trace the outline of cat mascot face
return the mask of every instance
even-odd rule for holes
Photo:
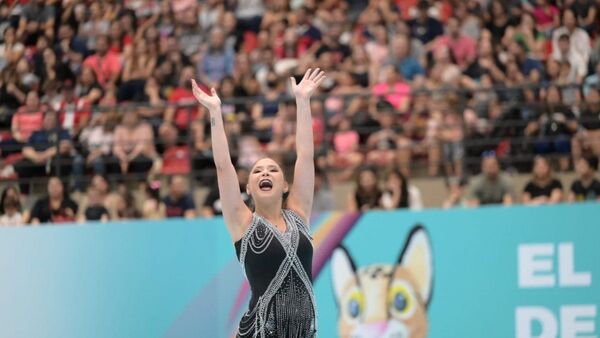
[[[339,336],[344,338],[423,338],[427,336],[428,327],[427,310],[432,291],[433,273],[432,251],[429,236],[423,227],[417,225],[411,232],[395,264],[376,264],[363,267],[357,270],[349,253],[344,247],[337,247],[332,256],[332,278],[335,295],[339,309]]]

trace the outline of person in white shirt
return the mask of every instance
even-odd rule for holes
[[[575,79],[576,83],[581,84],[583,80],[587,74],[587,62],[585,62],[582,56],[577,53],[571,48],[570,37],[569,35],[565,33],[559,37],[558,46],[558,53],[553,53],[553,59],[559,62],[568,62],[571,68],[570,77]]]
[[[583,29],[577,27],[577,20],[574,12],[570,9],[565,9],[563,13],[562,22],[563,26],[557,29],[553,33],[552,42],[553,58],[560,57],[559,38],[567,33],[570,39],[570,51],[578,57],[582,59],[583,63],[587,65],[591,52],[591,44],[589,34]]]

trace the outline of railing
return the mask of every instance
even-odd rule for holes
[[[463,133],[467,136],[462,141],[465,153],[463,164],[470,172],[476,171],[479,164],[481,151],[475,149],[495,150],[500,143],[527,150],[539,137],[525,135],[523,131],[529,122],[518,115],[527,110],[538,113],[546,107],[545,103],[539,101],[533,102],[523,102],[508,100],[501,103],[502,115],[493,121],[493,126],[498,132],[490,132],[483,138],[472,138],[468,137],[471,126],[461,119]],[[517,87],[497,87],[490,89],[479,88],[472,90],[461,88],[445,88],[433,91],[415,88],[409,95],[413,98],[419,95],[435,95],[444,97],[440,100],[447,102],[446,111],[455,111],[461,115],[470,106],[468,97],[478,93],[493,91],[500,95],[508,91],[539,90],[539,86],[524,85]],[[190,167],[189,178],[199,178],[203,182],[212,182],[214,173],[210,154],[202,154],[204,163],[201,167],[194,166],[194,144],[193,135],[188,132],[186,136],[178,135],[175,143],[188,145],[190,151],[187,159]],[[377,113],[369,103],[376,99],[370,92],[348,95],[329,94],[316,97],[312,100],[323,102],[329,98],[338,97],[343,98],[345,106],[349,101],[358,98],[365,100],[366,108],[360,112],[373,118]],[[115,112],[120,114],[126,111],[148,108],[163,110],[172,105],[133,104],[129,103],[110,107],[92,106],[93,115],[105,112]],[[526,170],[531,159],[531,154],[526,151],[513,151],[501,159],[504,163],[521,171]],[[330,142],[335,130],[327,122],[330,117],[324,110],[325,127],[324,148],[320,150],[321,154],[330,150]],[[57,175],[64,176],[61,165],[67,165],[74,159],[66,159],[60,155],[58,141],[56,144],[58,155],[52,164]],[[238,98],[223,99],[223,104],[245,104],[265,102],[263,97]],[[146,173],[139,174],[115,174],[107,175],[109,179],[133,179],[140,180],[148,178]],[[423,159],[412,157],[410,165],[413,169],[413,174],[418,175],[422,173],[421,169],[426,166]],[[25,182],[23,178],[9,177],[3,181],[23,183],[45,181],[45,177],[27,178]],[[572,107],[581,110],[600,106],[600,102],[580,102]],[[374,127],[357,126],[356,131],[362,135],[369,135],[379,129]],[[230,145],[232,157],[237,158],[244,155],[231,145],[234,138],[230,137]],[[191,120],[192,110],[197,109],[197,105],[177,106],[188,108],[188,120]],[[434,138],[427,147],[438,147],[443,142]],[[89,175],[80,177],[72,177],[73,180],[83,182],[90,179]],[[272,156],[287,154],[284,150],[268,153]],[[155,146],[163,146],[165,142],[155,137]],[[438,157],[438,163],[433,164],[439,167],[443,165],[443,157]],[[293,101],[293,97],[282,97],[282,102]],[[415,127],[422,135],[427,128]],[[579,123],[583,122],[591,116],[579,117]],[[448,98],[443,95],[452,97],[453,105],[448,104]],[[200,122],[206,124],[206,113]],[[411,152],[416,145],[410,144]],[[364,143],[361,152],[366,152]],[[210,135],[203,135],[208,140]],[[5,111],[4,114],[15,113]],[[489,119],[481,118],[489,123]],[[553,140],[549,135],[546,139]]]

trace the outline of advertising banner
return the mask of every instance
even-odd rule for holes
[[[319,337],[380,337],[393,338],[446,337],[551,338],[600,337],[598,309],[600,302],[600,204],[529,207],[491,207],[472,209],[351,213],[336,212],[314,215],[312,220],[314,253],[313,262],[314,287],[317,303]],[[221,218],[210,220],[135,221],[118,223],[10,228],[0,228],[0,337],[31,338],[234,337],[239,319],[248,307],[250,291]]]

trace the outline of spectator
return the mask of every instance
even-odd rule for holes
[[[49,172],[53,175],[69,176],[72,170],[74,157],[73,154],[73,145],[68,131],[57,126],[57,120],[56,113],[47,111],[44,115],[42,130],[33,132],[23,150],[24,159],[15,164],[15,169],[23,183],[21,189],[25,193],[29,193],[29,186],[26,182],[27,179],[46,176]]]
[[[160,146],[162,154],[162,162],[161,173],[166,175],[181,174],[188,174],[190,171],[190,159],[191,153],[186,141],[179,138],[179,137],[176,127],[171,124],[162,124],[159,130],[160,142]],[[202,129],[203,133],[203,127],[197,127],[193,125],[191,130]]]
[[[429,16],[428,12],[429,8],[429,3],[425,0],[421,0],[418,4],[418,10],[416,18],[409,21],[409,25],[413,36],[419,40],[424,44],[427,44],[432,41],[437,37],[443,34],[443,27],[440,21]]]
[[[194,78],[194,67],[185,66],[181,71],[178,87],[174,88],[168,98],[169,105],[165,111],[164,116],[164,123],[173,123],[180,131],[184,131],[188,129],[190,124],[198,118],[199,111],[191,89],[191,79]],[[206,90],[208,89],[200,84],[201,89]]]
[[[138,113],[134,110],[127,110],[123,116],[121,124],[116,127],[114,137],[113,154],[118,158],[122,173],[147,174],[152,167],[156,154],[153,132],[151,126],[146,122],[139,119]]]
[[[72,71],[82,64],[84,55],[88,54],[86,41],[80,36],[76,36],[72,26],[66,23],[62,23],[59,28],[56,43],[53,48],[56,52],[57,59],[62,63],[68,66],[68,68]]]
[[[523,203],[526,204],[536,205],[543,204],[553,204],[562,202],[563,197],[562,184],[559,180],[553,177],[550,164],[546,158],[538,156],[534,160],[532,174],[532,179],[527,184],[524,189],[523,196]]]
[[[52,82],[62,82],[66,80],[71,80],[75,77],[72,71],[68,66],[68,64],[58,60],[55,51],[51,48],[46,48],[39,50],[33,55],[35,74],[40,79],[41,87],[46,89]]]
[[[37,34],[37,32],[51,30],[54,28],[56,14],[54,5],[46,4],[44,0],[33,0],[23,7],[18,26],[17,36],[26,41],[26,45],[35,45]]]
[[[385,27],[381,25],[378,25],[373,27],[372,31],[370,32],[373,37],[373,40],[369,41],[365,44],[365,51],[369,54],[370,60],[375,66],[379,66],[388,58],[389,54],[389,46],[387,32]]]
[[[105,94],[105,92],[98,82],[95,74],[93,69],[89,67],[84,66],[81,70],[77,84],[75,87],[75,96],[86,101],[89,105],[95,105],[99,103]]]
[[[571,147],[573,159],[573,163],[575,163],[581,158],[583,153],[587,153],[600,158],[600,111],[597,107],[600,102],[600,87],[598,88],[590,88],[586,96],[585,101],[581,108],[580,117],[580,126],[577,132],[571,141]]]
[[[567,62],[570,66],[570,71],[571,73],[569,77],[576,80],[569,84],[575,83],[579,84],[582,83],[587,73],[587,63],[580,55],[575,53],[570,47],[570,39],[569,34],[565,33],[558,38],[558,51],[553,54],[553,59],[561,63]]]
[[[578,175],[578,180],[574,181],[571,187],[568,198],[569,202],[600,201],[600,182],[595,176],[598,169],[598,157],[582,157],[577,161],[575,169]]]
[[[113,206],[113,211],[109,210],[111,214],[115,216],[110,218],[113,220],[125,220],[138,219],[142,216],[138,209],[135,205],[133,196],[128,190],[118,192],[115,198]]]
[[[381,129],[371,134],[367,141],[367,146],[368,150],[367,157],[367,164],[374,165],[380,167],[387,167],[395,163],[396,157],[397,141],[399,136],[397,132],[397,129],[394,125],[394,117],[391,111],[386,111],[379,114],[379,121]]]
[[[211,31],[210,40],[210,44],[207,51],[203,56],[197,67],[200,81],[215,89],[224,77],[233,75],[234,60],[235,58],[233,50],[229,49],[225,46],[225,33],[221,28],[216,28]]]
[[[194,199],[192,195],[188,192],[186,179],[180,175],[175,175],[170,178],[170,189],[169,194],[163,197],[162,200],[166,207],[166,216],[170,218],[173,217],[183,217],[189,219],[195,218],[196,216]]]
[[[589,33],[593,32],[599,27],[595,21],[596,20],[598,11],[597,4],[595,4],[593,0],[575,0],[570,2],[570,8],[573,12],[577,19],[577,24]]]
[[[104,205],[103,194],[96,188],[92,186],[88,190],[87,199],[88,197],[88,204],[85,210],[84,214],[85,216],[84,221],[99,221],[105,223],[110,219],[109,211],[107,209]]]
[[[213,217],[218,215],[222,215],[222,203],[219,196],[218,186],[214,183],[210,189],[210,190],[203,203],[201,211],[201,215],[208,218]],[[237,172],[238,181],[240,186],[240,190],[242,199],[247,206],[251,207],[251,198],[247,192],[247,186],[249,175],[249,170],[244,167],[238,167]]]
[[[428,160],[428,173],[431,177],[437,175],[440,161],[440,153],[436,134],[439,127],[439,119],[435,116],[442,115],[434,111],[429,111],[432,107],[430,95],[425,93],[417,93],[414,98],[411,109],[411,113],[407,122],[403,124],[403,131],[398,140],[398,152],[397,157],[400,170],[405,176],[410,176],[411,170],[411,159],[415,156],[425,156]]]
[[[78,138],[81,130],[88,126],[91,116],[91,108],[86,100],[78,98],[75,94],[74,89],[74,84],[71,80],[67,80],[62,84],[60,101],[57,101],[52,108],[59,113],[59,122],[62,128],[69,130],[72,137]]]
[[[93,203],[105,207],[109,213],[108,215],[108,219],[112,219],[114,215],[110,212],[114,211],[114,207],[117,197],[117,193],[112,191],[108,181],[106,177],[101,175],[93,175],[87,189],[88,193],[84,194],[79,198],[77,198],[79,212],[76,218],[81,222],[85,221],[86,217],[86,211],[90,203],[89,199],[92,197],[101,202],[98,203]],[[95,196],[90,196],[90,190],[94,191]]]
[[[350,197],[349,206],[350,211],[367,211],[373,209],[378,208],[382,195],[382,193],[378,186],[377,176],[374,170],[370,168],[363,168],[358,172],[355,191]]]
[[[115,174],[120,174],[121,170],[118,159],[112,154],[112,150],[114,142],[114,132],[117,122],[116,114],[108,112],[104,112],[96,115],[89,126],[84,129],[81,134],[79,140],[82,146],[82,152],[84,163],[82,168],[78,168],[80,175],[91,169],[94,174],[111,176]]]
[[[103,10],[103,2],[92,2],[89,7],[89,19],[79,27],[78,36],[86,40],[87,42],[87,49],[92,50],[97,50],[97,41],[101,35],[105,35],[109,33],[110,23],[105,17],[105,13]]]
[[[3,157],[13,154],[21,152],[22,148],[26,143],[34,132],[42,129],[43,124],[44,114],[46,107],[41,105],[39,101],[39,97],[37,91],[31,91],[27,93],[27,98],[25,106],[21,107],[13,116],[11,120],[11,128],[12,134],[10,139],[4,140],[0,143]]]
[[[547,0],[536,0],[536,6],[532,10],[532,14],[536,21],[537,29],[545,33],[550,33],[559,26],[560,22],[560,12],[558,8],[552,4]]]
[[[105,88],[110,85],[115,85],[119,77],[121,70],[121,66],[120,55],[109,49],[111,42],[109,37],[105,35],[101,35],[97,38],[96,45],[96,53],[87,57],[84,61],[83,66],[86,67],[90,67],[94,72],[99,85]]]
[[[478,46],[478,57],[469,65],[465,71],[465,75],[476,80],[482,80],[483,76],[486,75],[491,76],[492,82],[505,80],[504,67],[495,54],[492,43],[493,42],[481,39]],[[477,83],[473,84],[470,84],[470,87],[475,88],[477,87]]]
[[[468,204],[464,192],[464,188],[467,184],[466,180],[456,177],[451,177],[446,180],[446,185],[448,192],[448,194],[441,206],[445,209],[456,207],[466,207]]]
[[[534,143],[534,150],[536,154],[558,154],[561,171],[567,170],[569,165],[569,157],[571,141],[571,136],[577,131],[578,125],[575,116],[571,110],[561,103],[561,96],[560,89],[555,86],[551,86],[546,91],[546,105],[543,111],[537,114],[527,125],[525,132],[525,136],[536,136]]]
[[[390,171],[387,175],[381,198],[379,202],[380,207],[387,210],[409,208],[412,210],[419,210],[423,208],[423,203],[419,189],[409,183],[405,176],[399,171]]]
[[[141,209],[142,211],[140,216],[144,219],[162,219],[166,217],[173,217],[167,215],[167,208],[165,204],[161,201],[160,194],[160,181],[153,181],[155,182],[150,182],[146,185],[145,194],[142,204]]]
[[[528,12],[524,12],[521,17],[518,25],[508,27],[502,40],[502,44],[507,46],[512,41],[522,42],[526,51],[530,54],[532,58],[540,60],[546,58],[545,51],[546,36],[550,36],[542,29],[536,28],[536,23],[534,17]]]
[[[42,128],[42,124],[44,113],[47,107],[41,105],[38,92],[32,90],[27,93],[25,105],[19,108],[19,110],[13,115],[11,123],[12,138],[18,142],[22,143],[27,142],[32,133]]]
[[[495,45],[499,44],[506,31],[510,24],[510,18],[508,15],[507,10],[505,6],[505,2],[501,1],[492,1],[488,7],[489,11],[485,15],[485,28],[490,32],[491,38],[491,42]]]
[[[565,9],[562,14],[562,27],[555,30],[552,34],[552,45],[553,57],[560,58],[559,38],[565,34],[569,36],[570,46],[570,54],[580,60],[587,65],[591,54],[591,46],[590,37],[584,29],[577,27],[577,19],[573,10],[571,9]]]
[[[22,212],[20,196],[20,193],[17,187],[13,186],[9,186],[3,190],[2,194],[0,198],[0,226],[18,226],[23,225],[24,222]]]
[[[78,208],[77,204],[65,193],[64,183],[57,176],[51,176],[48,182],[47,189],[47,196],[38,199],[32,208],[31,213],[26,219],[27,222],[32,224],[59,223],[71,222],[77,220],[75,218]]]
[[[377,97],[383,97],[388,102],[397,110],[402,113],[406,112],[408,110],[410,103],[410,97],[411,89],[409,85],[405,83],[401,75],[394,66],[387,66],[384,71],[385,80],[375,85],[372,90],[373,95]]]
[[[351,176],[356,168],[361,164],[363,157],[359,150],[359,135],[356,131],[351,129],[351,122],[347,117],[343,117],[333,137],[333,150],[330,154],[328,160],[330,167],[344,169],[340,177],[341,179],[346,180]]]
[[[468,65],[476,59],[477,55],[477,45],[475,40],[468,36],[462,34],[460,30],[460,25],[458,19],[452,16],[446,24],[446,34],[439,36],[433,41],[432,46],[433,51],[443,46],[449,48],[456,63],[461,69],[466,69]]]
[[[122,82],[119,87],[117,101],[138,101],[140,97],[144,95],[146,81],[154,72],[157,62],[157,57],[150,52],[146,40],[142,39],[135,42],[134,47],[130,53],[125,56],[123,71],[121,77]]]
[[[586,77],[583,88],[583,93],[585,97],[588,97],[589,91],[594,88],[598,90],[600,90],[600,62],[597,62],[595,68],[595,72],[587,77]]]
[[[391,43],[391,56],[387,59],[387,64],[393,64],[404,79],[410,82],[417,80],[425,75],[425,71],[417,59],[411,56],[410,51],[410,40],[408,36],[404,35],[399,35],[394,37]]]
[[[464,137],[462,121],[457,113],[453,112],[449,112],[444,115],[444,119],[439,132],[439,138],[442,144],[443,160],[446,171],[446,175],[450,177],[454,176],[459,177],[463,177],[463,161],[465,154],[463,142]]]
[[[7,66],[19,60],[23,55],[25,47],[17,38],[16,34],[16,30],[13,26],[8,26],[3,32],[3,40],[0,44],[0,70],[4,69]]]
[[[282,83],[274,72],[267,73],[266,89],[264,95],[262,95],[259,101],[252,106],[252,119],[253,123],[252,127],[261,143],[268,143],[272,137],[272,125],[280,108],[280,102],[283,96]]]
[[[475,207],[480,205],[497,204],[511,205],[514,200],[514,188],[512,180],[507,176],[501,172],[498,160],[494,155],[488,155],[483,158],[481,167],[482,173],[473,179],[469,187],[468,200],[469,206]]]

